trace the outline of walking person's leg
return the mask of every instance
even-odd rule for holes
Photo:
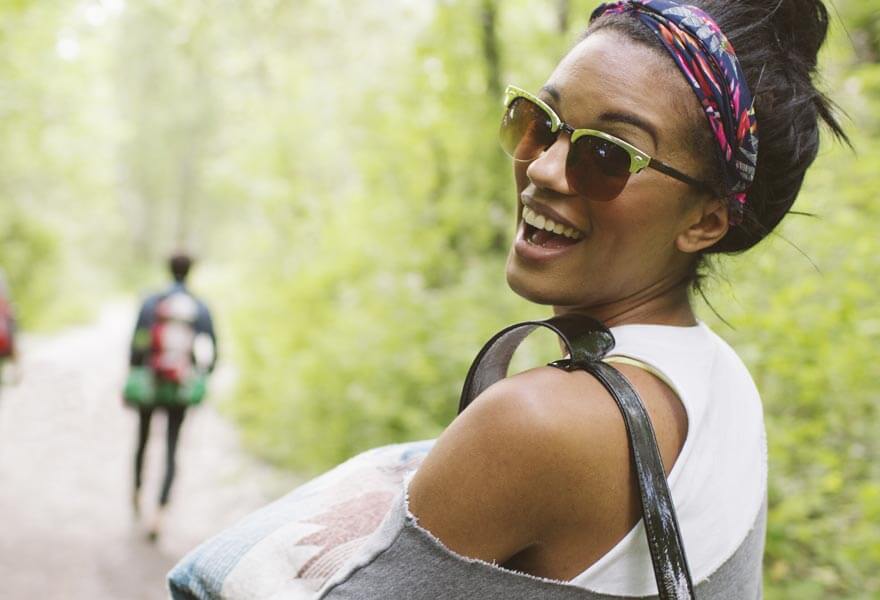
[[[139,407],[138,412],[139,421],[138,426],[138,437],[135,454],[134,477],[133,504],[134,511],[136,516],[140,514],[139,494],[142,482],[142,472],[145,448],[149,437],[150,426],[153,409],[150,407]]]
[[[165,508],[169,500],[171,487],[174,479],[176,468],[176,451],[181,427],[185,414],[186,407],[175,406],[166,408],[167,418],[167,432],[166,465],[165,475],[159,499],[159,507],[149,534],[150,539],[154,540],[158,537],[162,522]]]
[[[171,488],[175,474],[176,464],[176,450],[181,426],[185,415],[186,407],[168,407],[167,412],[168,417],[167,428],[166,471],[159,503],[160,507],[164,507],[168,502]]]

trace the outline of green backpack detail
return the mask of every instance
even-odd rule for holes
[[[182,383],[171,382],[157,378],[150,367],[131,367],[124,388],[123,395],[127,404],[133,407],[174,406],[192,406],[200,404],[206,395],[207,387],[207,375],[195,371]]]

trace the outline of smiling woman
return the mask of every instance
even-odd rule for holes
[[[563,252],[533,242],[529,223],[521,227],[508,263],[508,280],[513,290],[531,300],[552,305],[602,307],[602,312],[592,314],[605,321],[631,309],[651,311],[685,280],[694,252],[715,243],[727,228],[726,205],[718,199],[709,203],[710,193],[684,172],[698,173],[699,159],[688,151],[688,129],[699,115],[699,103],[679,73],[669,71],[668,57],[615,31],[599,30],[577,45],[561,62],[542,91],[545,106],[553,106],[573,124],[605,130],[605,139],[593,135],[579,136],[580,130],[560,136],[561,128],[547,140],[533,143],[541,153],[527,161],[516,155],[515,174],[521,205],[545,217],[553,215],[581,233],[583,239]],[[677,98],[677,102],[645,101],[647,89],[651,98]],[[532,126],[523,140],[537,137]],[[684,316],[684,324],[694,324],[693,317]],[[601,281],[603,285],[584,285],[585,281]],[[573,196],[584,198],[583,202],[568,201]],[[686,308],[677,293],[679,308]]]
[[[507,282],[516,293],[536,303],[551,306],[557,316],[587,315],[608,324],[618,343],[610,358],[639,394],[652,421],[698,597],[759,599],[766,507],[766,446],[760,397],[748,372],[733,350],[695,317],[688,294],[706,254],[745,250],[768,234],[791,206],[817,150],[819,118],[842,136],[828,103],[810,82],[827,28],[827,13],[819,1],[746,2],[633,0],[599,6],[584,37],[562,59],[537,96],[511,85],[507,91],[501,129],[501,145],[515,161],[517,228],[507,263]],[[528,598],[620,598],[658,595],[640,512],[639,488],[628,454],[627,431],[608,390],[591,374],[546,366],[506,378],[487,388],[441,436],[409,483],[398,517],[389,517],[370,549],[325,589],[325,598]],[[660,589],[660,598],[689,597],[689,593]]]
[[[516,227],[507,263],[507,281],[514,292],[537,304],[552,307],[557,323],[589,319],[605,323],[617,344],[605,357],[636,391],[653,431],[648,440],[659,452],[655,477],[668,486],[678,520],[678,540],[656,538],[654,525],[641,518],[660,495],[645,494],[631,421],[621,418],[620,393],[594,372],[561,369],[559,361],[479,387],[477,395],[422,458],[409,455],[378,471],[386,478],[415,468],[373,536],[355,545],[342,523],[361,523],[362,514],[308,519],[309,526],[332,522],[319,536],[339,543],[321,546],[301,571],[335,572],[318,596],[325,599],[544,598],[610,599],[638,597],[760,599],[767,488],[766,446],[761,400],[748,371],[734,351],[694,315],[689,291],[707,254],[744,251],[766,236],[788,211],[817,152],[820,119],[841,136],[827,100],[812,84],[818,50],[827,34],[827,12],[819,0],[742,1],[695,0],[691,6],[664,0],[630,0],[600,5],[583,37],[562,59],[537,95],[511,85],[505,96],[500,135],[502,147],[514,160]],[[669,555],[682,543],[694,590],[659,587],[657,544]],[[327,557],[344,553],[352,559],[341,569]],[[493,354],[487,361],[499,372],[507,363]],[[574,351],[565,364],[578,362]]]

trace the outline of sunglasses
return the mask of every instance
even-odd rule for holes
[[[625,141],[604,132],[592,129],[576,129],[562,121],[550,106],[537,97],[515,86],[508,86],[505,93],[505,110],[499,133],[501,145],[504,151],[516,161],[525,162],[533,161],[554,144],[561,132],[567,132],[571,135],[570,147],[566,160],[566,177],[573,190],[591,200],[606,201],[612,200],[620,194],[631,175],[650,168],[705,191],[711,191],[711,187],[657,160]]]

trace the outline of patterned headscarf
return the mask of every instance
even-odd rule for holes
[[[699,8],[666,0],[624,0],[600,5],[591,16],[590,23],[604,14],[631,13],[654,32],[675,61],[695,93],[706,115],[724,158],[726,181],[732,193],[729,203],[730,218],[733,224],[741,223],[747,198],[747,191],[754,178],[758,151],[758,132],[752,97],[743,72],[731,44],[714,20]]]

